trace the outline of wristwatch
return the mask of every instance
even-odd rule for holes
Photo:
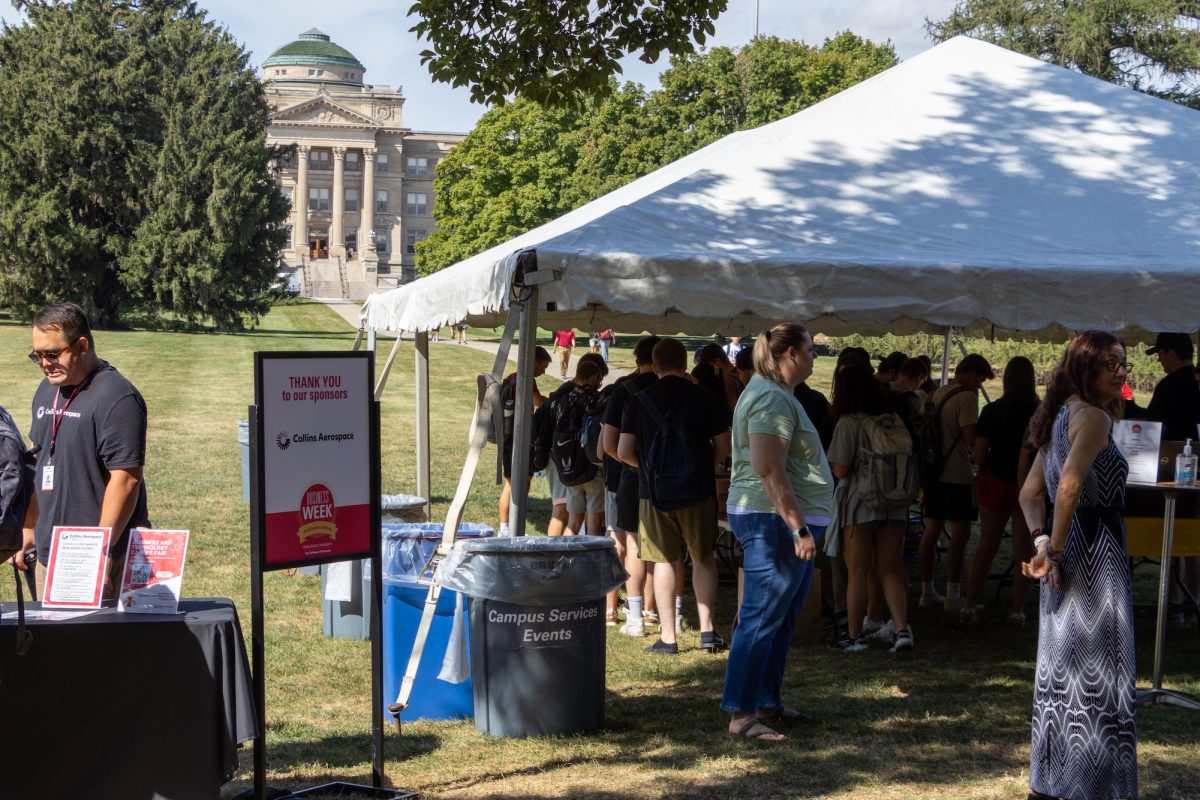
[[[806,524],[799,529],[791,531],[792,537],[798,539],[812,536],[811,532]]]

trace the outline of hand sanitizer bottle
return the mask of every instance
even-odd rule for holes
[[[1185,446],[1182,452],[1176,459],[1175,484],[1181,486],[1194,486],[1196,481],[1197,463],[1197,456],[1192,454],[1191,438],[1185,441]]]

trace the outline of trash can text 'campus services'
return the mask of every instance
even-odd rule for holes
[[[604,595],[627,579],[611,538],[587,536],[565,537],[540,536],[464,541],[440,564],[437,579],[443,586],[470,595],[470,648],[476,727],[485,734],[502,737],[568,735],[598,731],[604,722],[606,630],[604,620]]]
[[[395,701],[412,651],[429,587],[416,582],[421,570],[442,539],[443,523],[414,523],[382,526],[383,619],[383,707],[380,712],[388,722],[393,718],[386,707]],[[438,602],[415,678],[409,705],[400,715],[402,721],[451,719],[471,717],[473,708],[471,679],[457,684],[438,679],[450,642],[456,607],[456,592],[443,590]],[[461,523],[457,535],[467,540],[476,541],[495,534],[489,526],[473,523]]]

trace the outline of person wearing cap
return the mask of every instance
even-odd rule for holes
[[[1164,332],[1157,335],[1154,346],[1146,350],[1147,355],[1156,356],[1166,376],[1157,383],[1144,418],[1163,423],[1162,440],[1169,441],[1197,440],[1200,420],[1200,387],[1195,380],[1194,349],[1190,335],[1182,332]],[[1173,557],[1171,567],[1195,597],[1200,590],[1200,557]],[[1177,582],[1172,580],[1169,601],[1170,616],[1173,622],[1183,622],[1183,615],[1180,609],[1184,598]]]
[[[1195,368],[1193,362],[1194,348],[1190,336],[1185,333],[1169,332],[1157,334],[1154,346],[1146,350],[1146,354],[1156,356],[1166,376],[1156,386],[1145,414],[1148,420],[1163,422],[1163,439],[1172,441],[1197,440],[1198,436],[1197,423],[1200,423],[1200,391],[1195,378]]]
[[[907,355],[901,352],[895,351],[884,357],[879,360],[879,365],[874,377],[878,381],[886,387],[891,388],[893,384],[897,381],[899,369],[907,359]]]

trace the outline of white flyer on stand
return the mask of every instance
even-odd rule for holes
[[[1143,420],[1119,420],[1114,423],[1112,434],[1114,442],[1129,463],[1128,481],[1154,483],[1158,481],[1162,423]]]
[[[118,607],[120,612],[129,613],[176,614],[186,561],[189,532],[185,530],[157,530],[136,528],[131,531],[128,551],[122,581]]]

